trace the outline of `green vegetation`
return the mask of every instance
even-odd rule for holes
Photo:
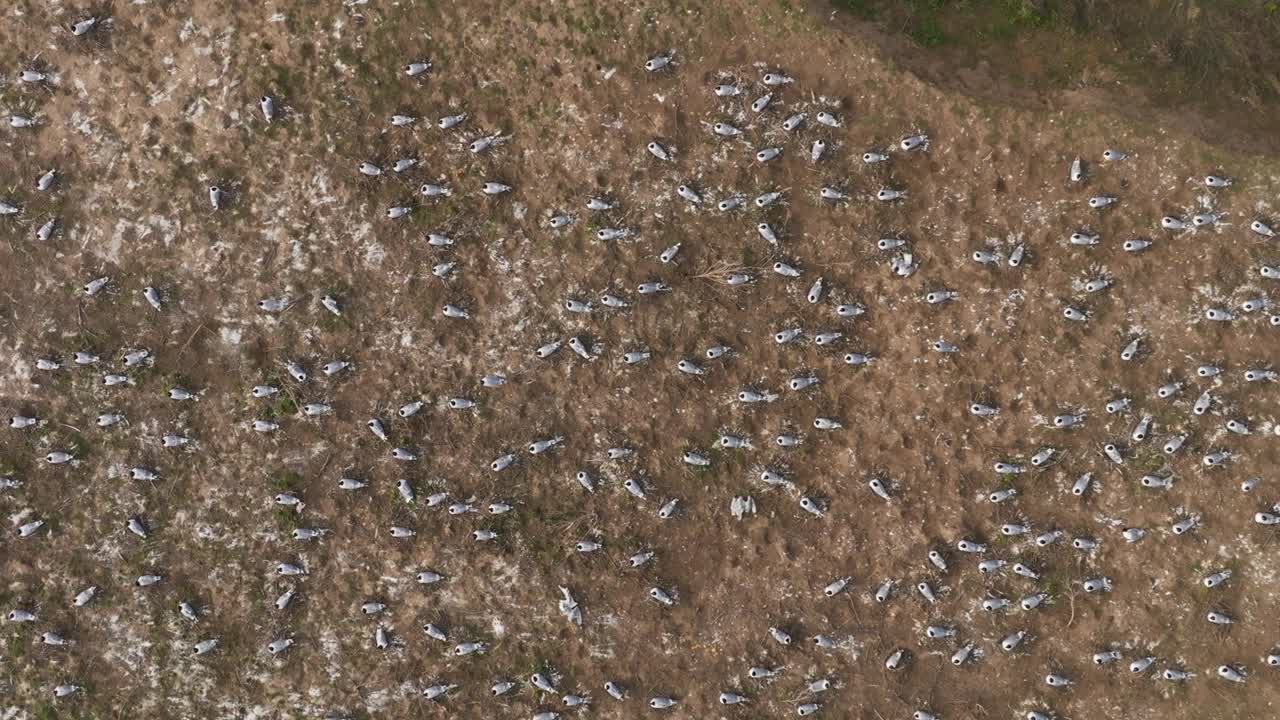
[[[1159,443],[1146,443],[1136,448],[1129,464],[1137,474],[1156,474],[1166,466],[1167,460]]]
[[[273,401],[267,405],[265,415],[267,419],[274,420],[292,416],[297,414],[298,410],[297,406],[290,392],[282,391],[275,396]]]
[[[301,526],[301,515],[290,507],[278,507],[274,512],[275,520],[278,528],[282,530],[290,533]]]
[[[1062,595],[1069,585],[1064,573],[1056,573],[1046,577],[1043,582],[1043,591],[1051,598],[1056,598]]]
[[[270,484],[272,489],[278,492],[293,492],[297,486],[301,484],[302,479],[299,473],[290,471],[287,471],[272,475]]]
[[[20,635],[14,634],[7,639],[6,646],[6,656],[11,663],[22,658],[26,653],[26,645],[23,639]]]
[[[905,35],[917,46],[928,50],[926,70],[948,72],[989,62],[992,76],[1015,87],[1048,89],[1119,81],[1143,87],[1156,105],[1195,104],[1221,114],[1249,111],[1258,114],[1260,105],[1280,103],[1280,73],[1280,0],[1150,0],[1144,3],[1101,0],[832,0],[832,5],[857,19],[876,22],[884,30]]]
[[[839,9],[849,12],[858,17],[865,20],[874,20],[877,16],[875,0],[832,0],[832,4]]]

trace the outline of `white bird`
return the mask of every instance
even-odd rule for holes
[[[89,586],[75,595],[73,599],[73,605],[76,607],[83,607],[88,605],[96,595],[98,591],[98,586]]]
[[[282,653],[294,644],[294,640],[291,638],[282,638],[274,640],[268,644],[266,648],[269,653],[275,655]]]
[[[41,519],[38,519],[19,526],[18,531],[18,536],[22,538],[30,537],[40,530],[45,525],[45,521]]]
[[[70,24],[69,29],[74,36],[83,36],[95,27],[98,21],[97,16],[92,16]]]
[[[44,173],[37,179],[36,186],[37,190],[44,192],[49,190],[53,185],[57,177],[57,173],[56,169],[51,169]]]
[[[193,654],[197,656],[205,655],[215,649],[219,643],[219,640],[215,638],[210,638],[198,642],[193,645]]]
[[[663,53],[657,54],[646,60],[644,67],[647,72],[655,72],[667,68],[674,62],[675,50],[673,49]]]
[[[498,132],[491,135],[487,135],[478,137],[467,146],[467,150],[473,155],[478,155],[482,152],[492,149],[511,139],[511,136]]]
[[[809,154],[811,162],[818,163],[824,154],[827,146],[825,142],[820,138],[814,140],[810,147],[810,152]]]
[[[1081,159],[1078,157],[1072,161],[1070,168],[1069,177],[1071,182],[1076,183],[1081,182],[1084,177],[1083,165]]]
[[[712,129],[715,134],[724,137],[736,137],[742,135],[742,131],[738,128],[730,124],[722,122],[717,122],[712,125]]]
[[[700,205],[703,201],[701,195],[695,190],[689,186],[682,184],[677,187],[676,194],[683,199],[694,205]]]
[[[581,609],[568,588],[560,585],[559,589],[562,596],[558,603],[559,612],[571,623],[578,626],[582,626],[582,614]]]
[[[321,297],[320,301],[323,307],[335,316],[342,316],[342,309],[338,299],[329,293]]]
[[[152,286],[146,286],[143,290],[143,296],[147,303],[156,311],[161,311],[163,307],[162,302],[162,296],[159,290]]]
[[[927,150],[930,142],[929,137],[923,134],[916,134],[903,137],[898,144],[903,152],[910,152]]]
[[[49,219],[37,229],[36,234],[37,239],[43,242],[49,241],[53,236],[59,225],[59,219],[55,217]]]
[[[797,113],[786,118],[782,124],[782,127],[785,131],[790,132],[794,131],[802,125],[807,117],[805,113]]]
[[[756,160],[761,163],[769,162],[781,156],[782,152],[782,148],[778,147],[768,147],[762,149],[756,153]],[[723,211],[736,207],[741,203],[736,203],[731,207],[726,206],[726,202],[722,202],[719,209]]]

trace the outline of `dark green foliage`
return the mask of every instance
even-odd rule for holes
[[[1003,78],[1025,85],[1061,85],[1079,82],[1079,68],[1106,66],[1131,79],[1143,81],[1158,102],[1186,102],[1188,96],[1222,100],[1242,98],[1252,102],[1280,102],[1280,84],[1273,71],[1280,65],[1280,0],[1255,1],[1229,0],[1155,0],[1148,2],[1126,2],[1107,0],[832,0],[832,5],[860,19],[875,20],[889,30],[901,32],[925,49],[943,48],[958,55],[951,64],[962,67],[984,59],[999,67]],[[1040,55],[1041,62],[1022,62],[1031,55]]]

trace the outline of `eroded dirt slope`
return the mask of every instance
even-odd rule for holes
[[[918,82],[817,18],[774,3],[472,3],[156,4],[114,6],[110,23],[77,40],[62,27],[86,14],[69,6],[20,3],[4,11],[0,111],[38,119],[36,128],[1,127],[0,197],[22,211],[3,218],[3,410],[42,422],[0,434],[2,471],[23,485],[4,491],[2,610],[28,609],[38,621],[0,624],[5,717],[361,717],[570,714],[637,717],[651,696],[674,697],[676,717],[792,716],[806,702],[838,717],[1008,717],[1042,706],[1062,717],[1267,717],[1274,713],[1276,672],[1262,662],[1277,642],[1275,530],[1251,519],[1277,501],[1276,382],[1245,382],[1245,370],[1273,367],[1280,330],[1240,304],[1276,292],[1259,267],[1280,265],[1277,243],[1247,230],[1255,218],[1280,228],[1274,158],[1238,155],[1106,114],[1030,113],[979,104]],[[593,703],[576,711],[525,682],[539,669]],[[860,157],[921,131],[930,148],[866,166]],[[1051,466],[1001,478],[991,467],[1057,447]],[[902,237],[918,269],[902,279],[876,241]],[[1017,600],[1040,591],[1049,599],[1036,611],[983,612],[989,595]],[[967,537],[1010,565],[986,575],[955,544]],[[1218,225],[1167,233],[1160,217],[1222,212]],[[790,75],[763,112],[751,111],[767,71]],[[556,609],[562,584],[582,604],[583,627],[571,626]],[[728,509],[734,496],[752,496],[758,513],[736,521]],[[1248,667],[1243,686],[1215,677],[1224,662]],[[673,67],[647,74],[644,60],[673,47]],[[466,144],[494,132],[511,139],[477,155]],[[883,661],[899,647],[912,652],[906,668],[890,673]],[[737,403],[743,388],[779,394],[771,403]],[[148,348],[151,366],[122,369],[123,355]],[[753,449],[715,449],[722,433],[750,439]],[[954,668],[951,654],[971,642],[983,656]],[[1081,426],[1054,430],[1051,418],[1083,409]],[[658,162],[644,147],[653,140],[675,150],[674,162]],[[1205,470],[1201,458],[1223,448],[1233,455],[1224,467]],[[1110,594],[1084,594],[1083,579],[1110,577]],[[1181,684],[1152,678],[1167,666],[1195,674]],[[748,207],[723,214],[713,204],[740,192]],[[1123,661],[1094,668],[1092,653],[1115,647]],[[1236,619],[1227,633],[1204,620],[1211,608]],[[1030,536],[1063,529],[1062,543],[1038,549]],[[401,66],[428,57],[434,70],[415,80]],[[1020,628],[1029,639],[1011,655],[998,642]],[[553,436],[564,444],[534,457],[524,446]],[[259,312],[257,301],[293,298],[285,313]],[[747,677],[750,666],[785,668],[767,683]],[[566,345],[576,335],[598,351],[588,362]],[[459,685],[441,702],[420,695],[436,683]],[[956,638],[926,639],[928,624],[956,627]],[[1044,686],[1049,671],[1075,679],[1068,691]],[[805,683],[824,675],[838,686],[815,697]],[[1086,181],[1067,182],[1072,158],[1085,158]],[[1125,665],[1148,654],[1160,660],[1137,677]],[[505,677],[520,686],[496,701],[488,688]],[[425,182],[450,186],[449,198],[423,199]],[[1145,442],[1129,436],[1144,413],[1154,418]],[[1205,321],[1206,308],[1231,308],[1235,322]],[[652,586],[678,595],[669,609],[649,599]],[[161,447],[170,431],[195,440],[182,450]],[[723,690],[751,698],[745,707],[720,707]],[[1232,579],[1211,591],[1200,580],[1224,568]],[[1140,486],[1149,474],[1174,477],[1165,491]],[[209,184],[230,192],[224,208],[210,208]],[[302,498],[302,512],[272,503],[278,492]],[[1000,408],[991,420],[970,415],[974,400]],[[101,592],[83,609],[70,600],[90,584]],[[292,540],[297,527],[329,530],[317,541]],[[1026,538],[1002,538],[1002,523],[1029,525]],[[651,361],[627,367],[621,353],[645,348]],[[610,678],[629,689],[621,704],[603,692]],[[764,467],[785,475],[789,488],[762,484]],[[590,315],[566,312],[567,298],[594,302]],[[779,346],[772,334],[796,326],[803,339]],[[306,567],[306,577],[277,577],[282,561]],[[462,641],[484,641],[486,652],[455,657]],[[1120,198],[1103,213],[1086,206],[1096,194]],[[621,241],[597,241],[599,228],[629,228]],[[1069,234],[1097,232],[1095,247],[1069,245]],[[588,212],[593,195],[617,201],[614,211]],[[706,469],[681,462],[687,449],[710,456]],[[775,248],[755,231],[763,221],[782,234]],[[265,643],[289,636],[295,645],[273,658]],[[741,97],[716,98],[719,82],[740,83]],[[131,467],[156,468],[158,481],[130,480]],[[600,305],[602,291],[631,303],[620,312]],[[888,503],[867,488],[872,476],[890,484]],[[479,192],[486,180],[514,187],[496,198]],[[773,190],[784,200],[760,210],[750,200]],[[445,505],[473,498],[475,511],[450,516]],[[704,197],[695,207],[674,193],[684,183]],[[145,541],[125,529],[135,515],[151,529]],[[434,122],[465,111],[464,124],[444,132]],[[713,135],[715,121],[741,128],[739,139]],[[52,166],[60,176],[48,193],[34,184]],[[263,121],[261,95],[272,95],[279,117]],[[1207,173],[1232,177],[1230,188],[1206,189]],[[820,519],[800,508],[802,495],[827,507]],[[923,296],[947,288],[959,297],[933,306]],[[626,559],[646,548],[654,562],[631,570]],[[799,393],[787,381],[811,374],[821,382]],[[1124,395],[1132,409],[1112,416],[1103,405]],[[75,366],[76,350],[102,355],[96,366]],[[213,637],[217,650],[192,658],[192,644]],[[638,501],[621,484],[638,477],[648,492]],[[890,578],[897,590],[883,605],[872,594]],[[1083,498],[1069,490],[1088,471],[1094,484]],[[873,199],[885,186],[907,193],[896,203]],[[533,352],[554,339],[567,343],[546,360]],[[847,575],[851,584],[833,599],[822,588]],[[818,197],[824,185],[851,196],[833,204]],[[330,378],[320,368],[336,358],[353,364]],[[1208,389],[1214,405],[1199,417],[1191,406]],[[1006,504],[985,499],[1005,485],[1018,491]],[[1143,542],[1126,544],[1123,527],[1147,528]],[[84,686],[68,700],[52,699],[61,683]],[[705,375],[678,373],[679,359],[698,361]],[[267,400],[249,395],[258,383],[283,389]],[[508,452],[519,459],[498,474],[488,464]],[[1010,572],[1015,561],[1039,571],[1036,582]],[[44,242],[35,231],[55,216],[60,229]],[[402,419],[396,409],[420,397],[422,412]],[[364,490],[340,491],[339,477],[367,480]],[[486,373],[505,373],[506,386],[480,388]],[[608,461],[608,447],[633,447],[633,458]],[[467,309],[469,320],[443,317],[445,302]],[[866,308],[856,319],[836,316],[838,303]],[[1185,433],[1183,450],[1167,456],[1159,446]],[[448,630],[447,643],[424,635],[428,621]],[[647,281],[665,281],[671,292],[639,295]],[[778,448],[777,434],[802,435],[799,448]],[[791,280],[769,269],[781,260],[801,271]],[[288,360],[309,370],[305,383],[288,378]],[[16,79],[26,67],[49,74],[44,83]],[[793,133],[780,125],[798,111],[809,121]],[[850,351],[874,355],[869,366],[847,366]],[[1099,540],[1087,554],[1068,546],[1078,536]],[[710,362],[704,350],[721,343],[735,352]],[[93,298],[82,287],[100,276],[111,283]],[[1191,516],[1199,526],[1177,537],[1170,526]],[[428,568],[446,577],[434,586],[414,582]],[[197,393],[195,401],[168,400],[175,385]],[[1121,445],[1123,465],[1103,456],[1106,442]],[[577,221],[557,231],[547,221],[564,211]],[[581,469],[597,479],[591,494],[573,479]],[[160,289],[162,311],[144,300],[144,286]],[[310,402],[334,408],[315,419],[300,412]],[[1088,311],[1087,323],[1064,320],[1066,306]],[[25,539],[16,528],[39,518],[47,524]],[[386,169],[377,179],[356,171],[365,160]],[[359,605],[374,599],[388,610],[366,618]],[[391,447],[411,448],[417,461],[393,461]],[[1153,244],[1138,254],[1120,246],[1142,236]],[[748,272],[756,282],[731,288],[730,272]],[[837,418],[840,430],[815,430],[815,417]],[[1102,163],[1106,147],[1129,153],[1124,162]],[[815,346],[815,334],[839,331],[838,344]],[[1119,354],[1137,336],[1142,350],[1128,363]],[[912,588],[924,580],[938,596],[929,604]],[[388,442],[368,431],[370,417],[386,424]],[[340,299],[341,317],[320,305],[326,293]],[[126,373],[128,385],[103,387],[107,373]],[[1215,379],[1195,376],[1202,363],[1224,368]],[[402,500],[397,480],[410,480],[417,501]],[[75,462],[49,465],[51,451],[70,451]],[[975,250],[999,254],[994,266],[972,261]],[[406,156],[420,163],[401,175],[389,168]],[[449,280],[431,274],[441,262],[457,262]],[[768,628],[785,628],[795,643],[778,645]],[[283,612],[272,604],[291,587],[297,596]],[[452,397],[475,400],[474,410],[449,410]],[[603,543],[598,553],[575,552],[583,538]],[[177,612],[184,599],[200,612],[194,623]],[[449,235],[452,246],[429,246],[426,233]],[[74,644],[42,646],[47,630]],[[373,646],[380,625],[394,646]],[[102,412],[126,419],[100,429]],[[680,242],[673,264],[657,256]],[[805,299],[820,276],[823,298]]]

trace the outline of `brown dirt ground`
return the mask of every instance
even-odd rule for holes
[[[43,417],[40,429],[0,432],[0,465],[25,485],[0,495],[6,519],[48,521],[38,537],[0,539],[0,607],[38,610],[37,624],[0,623],[0,717],[280,717],[527,716],[559,705],[526,685],[499,702],[487,697],[491,681],[553,669],[562,691],[592,695],[584,716],[636,717],[655,693],[680,699],[670,717],[793,715],[807,677],[839,679],[821,699],[824,717],[895,718],[927,706],[944,718],[1001,718],[1044,705],[1062,717],[1273,718],[1280,694],[1262,658],[1280,639],[1276,534],[1249,517],[1279,500],[1276,383],[1244,383],[1243,370],[1277,362],[1280,334],[1260,313],[1217,324],[1202,320],[1204,308],[1274,293],[1257,268],[1280,263],[1280,248],[1245,229],[1255,216],[1278,221],[1276,159],[1236,154],[1145,122],[1095,112],[1031,111],[975,101],[917,80],[817,15],[766,2],[588,3],[115,3],[112,25],[78,43],[55,29],[82,11],[18,1],[0,19],[0,109],[43,117],[37,130],[0,129],[0,196],[23,205],[20,218],[1,218],[3,409]],[[688,206],[671,192],[682,181],[715,198],[785,188],[784,207],[728,215]],[[1197,677],[1178,685],[1090,664],[1091,653],[1110,646],[1188,668]],[[995,459],[1026,458],[1045,444],[1062,449],[1053,467],[1016,477],[1017,501],[991,506]],[[998,525],[1012,520],[1102,540],[1090,555],[1000,539]],[[990,542],[992,555],[1041,567],[1043,580],[981,575],[953,546],[961,536]],[[437,487],[456,499],[514,501],[511,514],[451,516],[422,502]],[[857,156],[919,129],[932,137],[931,149],[867,169]],[[126,388],[102,388],[99,377],[131,348],[151,348],[157,360]],[[1183,235],[1159,231],[1158,219],[1210,205],[1230,224]],[[752,437],[757,450],[715,452],[705,472],[681,464],[683,449],[708,449],[722,430]],[[396,222],[382,214],[440,176],[457,192]],[[874,240],[889,233],[909,238],[920,271],[897,279]],[[987,592],[1015,599],[1041,588],[1053,598],[1045,610],[988,614],[978,607]],[[839,348],[773,344],[770,334],[788,326],[845,332]],[[698,379],[675,372],[674,363],[721,341],[739,351]],[[430,620],[491,648],[460,660],[419,629]],[[613,288],[632,309],[571,316],[560,303]],[[532,349],[577,333],[594,339],[603,355],[588,363],[566,349],[541,362]],[[471,116],[458,131],[388,126],[396,111],[436,118],[460,110]],[[400,647],[379,652],[359,603],[377,597]],[[794,76],[760,117],[746,109],[766,68]],[[97,367],[38,372],[34,360],[88,348],[107,358]],[[375,415],[422,459],[398,464],[364,423]],[[362,178],[358,161],[421,158],[408,177]],[[969,253],[1026,244],[1022,268],[977,266]],[[556,614],[557,585],[570,586],[586,612],[581,630]],[[786,467],[796,491],[769,490],[754,478],[761,466]],[[471,156],[464,142],[496,130],[514,137],[491,154]],[[751,88],[744,98],[719,102],[708,90],[723,73]],[[1052,430],[1044,419],[1068,407],[1089,410],[1082,429]],[[780,391],[777,402],[747,407],[731,400],[745,386]],[[286,401],[252,400],[248,387],[273,378],[288,388]],[[673,71],[646,75],[643,59],[669,47],[679,52]],[[48,86],[17,83],[16,70],[36,61],[55,75]],[[712,270],[753,267],[755,285],[729,289]],[[535,459],[520,449],[531,439],[562,434],[564,447]],[[300,301],[279,317],[257,312],[256,300],[285,294]],[[199,440],[191,451],[163,450],[158,437],[177,428]],[[1213,676],[1221,662],[1246,664],[1250,681],[1238,687]],[[231,207],[212,213],[204,189],[214,182],[234,189]],[[621,209],[601,219],[582,206],[595,193],[617,197]],[[1146,492],[1137,478],[1168,465],[1174,489]],[[1094,249],[1069,247],[1065,235],[1087,225],[1104,236]],[[786,229],[780,252],[753,232],[762,217]],[[1015,657],[999,650],[999,638],[1021,627],[1033,637]],[[423,56],[436,62],[430,78],[412,81],[397,66]],[[738,123],[748,140],[721,141],[706,129],[717,119]],[[1084,595],[1080,580],[1103,573],[1116,581],[1111,595]],[[304,562],[311,575],[284,583],[271,570],[278,561]],[[982,648],[980,661],[954,669],[947,659],[965,641]],[[1226,468],[1205,472],[1198,458],[1217,447],[1237,454]],[[307,501],[300,518],[270,503],[286,487]],[[654,137],[679,150],[675,163],[657,163],[643,148]],[[632,238],[604,245],[593,234],[604,223],[630,226]],[[789,393],[785,380],[807,370],[822,378],[814,392]],[[854,200],[832,207],[816,197],[825,182],[844,186]],[[1233,613],[1237,627],[1219,634],[1202,617],[1212,607]],[[444,702],[426,701],[418,692],[437,680],[461,686]],[[1189,433],[1186,449],[1167,460],[1155,445],[1174,432]],[[649,366],[626,368],[617,357],[635,345],[654,351]],[[788,427],[806,435],[801,448],[782,452],[769,439]],[[980,422],[965,411],[974,398],[1000,405],[999,418]],[[476,188],[490,178],[514,184],[512,196],[487,200]],[[1236,573],[1225,587],[1206,592],[1197,581],[1220,566]],[[1089,181],[1069,187],[1066,167],[1077,154],[1089,161]],[[876,473],[894,484],[893,503],[878,501],[865,484]],[[1134,413],[1111,417],[1101,406],[1120,392],[1133,397]],[[354,362],[353,373],[325,379],[318,366],[337,356]],[[1156,418],[1151,440],[1126,440],[1140,412]],[[945,286],[962,293],[958,302],[929,307],[922,293]],[[1068,488],[1081,472],[1093,471],[1097,492],[1078,500]],[[458,240],[447,252],[425,245],[422,233],[443,228]],[[760,513],[737,523],[728,504],[750,493]],[[33,180],[51,165],[63,173],[53,193],[36,193]],[[1210,193],[1197,180],[1209,171],[1235,177],[1234,187]],[[1052,668],[1076,678],[1073,689],[1054,692],[1040,680]],[[907,190],[906,200],[886,206],[869,198],[882,184]],[[882,662],[898,646],[912,649],[909,667],[890,674]],[[1123,467],[1106,462],[1099,448],[1113,439],[1129,447]],[[266,91],[286,110],[268,126],[256,109]],[[69,599],[89,583],[103,588],[92,607],[73,609]],[[558,208],[576,213],[577,225],[555,233],[544,222]],[[626,556],[644,546],[658,553],[647,569],[624,569]],[[1218,399],[1210,415],[1194,417],[1189,406],[1205,387]],[[788,136],[777,125],[796,110],[811,114],[806,129]],[[1186,513],[1202,518],[1198,530],[1177,538],[1166,528]],[[867,315],[844,322],[832,310],[836,301],[862,302]],[[86,686],[74,700],[53,702],[50,687],[64,681]],[[287,359],[304,361],[313,378],[297,385],[283,374]],[[251,419],[275,415],[284,427],[272,436],[249,431]],[[821,520],[799,509],[800,492],[828,500]],[[140,297],[148,283],[163,289],[167,307],[157,314]],[[333,531],[310,544],[288,539],[299,524]],[[404,476],[417,484],[418,504],[400,502],[393,483]],[[871,367],[849,368],[839,358],[850,349],[875,353]],[[265,641],[288,635],[298,641],[282,658],[266,655]],[[635,284],[660,277],[674,292],[640,298]],[[448,411],[444,399],[463,393],[481,403],[475,412]],[[747,679],[750,665],[786,666],[771,683]],[[956,625],[959,639],[926,641],[930,622]],[[653,584],[679,591],[670,610],[647,599]],[[756,148],[778,144],[785,156],[763,167],[751,160]],[[1118,352],[1136,334],[1145,338],[1141,358],[1125,364]],[[1083,203],[1099,191],[1122,199],[1101,215]],[[43,244],[33,230],[54,214],[64,230]],[[46,466],[43,454],[74,447],[75,465]],[[331,402],[335,415],[308,420],[296,406]],[[1086,297],[1083,279],[1110,274],[1112,289]],[[601,478],[590,496],[571,479],[584,466]],[[112,289],[90,300],[78,288],[108,274]],[[606,462],[605,447],[634,446],[635,462]],[[797,281],[767,270],[780,257],[803,268]],[[55,628],[75,644],[42,648],[37,634]],[[347,309],[335,320],[316,299],[334,291]],[[146,542],[124,530],[136,513],[154,529]],[[195,660],[190,643],[218,636],[219,651]],[[131,465],[158,467],[157,483],[128,480]],[[370,480],[360,494],[336,490],[344,473]],[[175,612],[184,597],[204,609],[194,626]],[[637,475],[651,488],[641,503],[620,488]],[[941,594],[927,606],[910,587],[927,578]],[[424,567],[449,576],[432,589],[412,582]],[[441,318],[443,302],[465,304],[473,320]],[[824,106],[846,121],[835,130],[811,122]],[[198,402],[168,401],[174,383],[200,391]],[[129,422],[100,430],[93,418],[114,408]],[[409,421],[394,410],[416,396],[429,406]],[[740,709],[715,704],[723,689],[751,697]],[[1122,253],[1122,239],[1152,237],[1148,253]],[[579,557],[572,543],[601,537],[605,551]],[[611,677],[631,690],[623,705],[602,692]],[[899,591],[882,607],[870,595],[891,577]],[[830,291],[818,306],[803,297],[819,275]],[[487,463],[510,450],[519,465],[495,475]],[[938,573],[924,555],[946,547],[951,571]],[[457,279],[439,281],[430,266],[456,259]],[[1061,319],[1067,303],[1093,313],[1085,325]],[[821,587],[852,575],[847,593],[825,600]],[[508,386],[481,390],[480,375],[506,371]],[[830,147],[816,167],[804,155],[816,136]],[[839,432],[813,431],[815,415],[840,417]],[[1187,386],[1169,402],[1153,394],[1172,378]],[[1118,530],[1146,526],[1147,540],[1128,547]],[[927,350],[941,336],[962,347],[950,357]],[[1227,434],[1227,418],[1248,419],[1252,436]],[[1106,146],[1131,153],[1120,165],[1097,160]],[[1218,379],[1195,378],[1202,361],[1227,368]],[[138,591],[131,579],[154,570],[163,583]],[[296,605],[278,613],[271,601],[292,586]],[[500,542],[475,544],[470,530],[498,529]],[[798,642],[782,648],[767,627],[787,627]],[[656,259],[673,242],[684,243],[674,267]],[[680,514],[662,522],[656,508],[680,497]],[[810,646],[818,632],[838,638],[838,651]],[[388,537],[391,524],[417,528],[409,542]],[[1237,489],[1250,476],[1263,478],[1252,496]]]

